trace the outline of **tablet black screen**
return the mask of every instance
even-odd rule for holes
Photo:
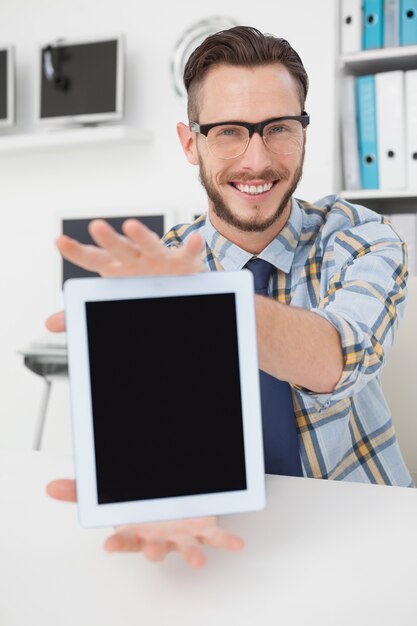
[[[234,293],[209,295],[92,302],[86,303],[98,496],[99,504],[240,490],[246,489],[246,481],[235,303]]]

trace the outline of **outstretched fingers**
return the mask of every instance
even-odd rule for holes
[[[112,226],[102,219],[95,219],[89,225],[89,232],[93,239],[112,259],[124,264],[130,264],[138,259],[140,252],[137,246],[125,236],[119,234]]]
[[[138,220],[134,219],[128,219],[122,224],[122,229],[127,238],[133,242],[142,253],[148,258],[158,256],[164,248],[157,234],[148,228]]]
[[[165,247],[156,234],[139,221],[135,219],[127,219],[122,226],[123,235],[118,234],[105,220],[99,219],[91,222],[89,226],[89,231],[96,245],[88,245],[82,244],[64,235],[58,238],[57,243],[58,248],[64,258],[88,271],[96,272],[104,276],[188,274],[205,271],[205,267],[202,260],[203,241],[199,234],[193,233],[181,247]]]
[[[167,554],[171,551],[171,548],[165,540],[157,536],[153,537],[145,537],[134,527],[125,526],[120,528],[111,536],[105,542],[104,546],[107,552],[142,552],[147,559],[153,561],[160,561],[164,559]]]
[[[241,538],[219,527],[215,517],[205,517],[181,520],[123,526],[118,528],[113,535],[106,540],[105,549],[110,552],[142,552],[145,557],[152,561],[161,561],[171,552],[178,552],[189,566],[193,568],[201,568],[207,563],[203,545],[235,551],[241,550],[245,544]]]
[[[80,244],[79,242],[64,235],[62,235],[57,239],[56,244],[58,249],[64,258],[88,271],[91,271],[101,273],[106,266],[112,261],[111,256],[104,250],[93,245]]]
[[[238,536],[228,532],[218,526],[200,531],[198,538],[200,542],[208,545],[214,548],[220,548],[234,551],[238,551],[244,549],[244,541]]]
[[[124,527],[117,530],[114,534],[107,538],[104,544],[105,550],[109,552],[138,552],[142,551],[143,543],[142,541],[136,532],[128,527]]]
[[[190,535],[181,534],[173,538],[172,545],[172,549],[178,551],[186,563],[191,567],[197,569],[203,567],[206,562],[206,557],[202,548],[198,540],[194,537]]]

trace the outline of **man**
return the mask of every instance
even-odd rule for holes
[[[309,82],[300,58],[285,40],[263,35],[253,28],[237,27],[208,37],[189,59],[183,75],[188,94],[189,125],[177,124],[178,135],[189,163],[199,166],[200,178],[208,196],[208,213],[191,224],[174,228],[164,238],[165,247],[140,223],[129,219],[124,226],[125,237],[119,236],[103,221],[92,223],[91,232],[99,248],[84,246],[62,236],[57,243],[62,255],[71,261],[104,275],[193,273],[201,270],[201,240],[205,242],[204,270],[250,269],[255,276],[257,323],[266,472],[407,486],[413,485],[402,458],[379,382],[380,371],[405,304],[407,271],[404,245],[380,215],[330,196],[313,205],[292,197],[301,176],[309,117],[303,110]],[[142,550],[149,558],[160,559],[171,549],[178,549],[193,567],[203,564],[202,543],[233,549],[241,548],[239,539],[221,530],[212,518],[120,529],[108,542],[109,549]],[[74,483],[60,481],[50,484],[48,493],[62,499],[75,499]],[[47,324],[51,330],[63,329],[63,317],[53,316]]]

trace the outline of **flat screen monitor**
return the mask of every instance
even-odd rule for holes
[[[88,226],[91,221],[98,218],[85,218],[81,219],[62,219],[62,233],[84,244],[95,244],[88,231]],[[130,215],[121,217],[103,217],[117,232],[122,233],[122,225],[125,220],[133,217],[139,220],[160,237],[164,236],[164,215],[134,216]],[[64,259],[62,270],[62,285],[67,280],[71,278],[75,278],[98,277],[97,273],[88,271],[81,268]]]
[[[117,121],[123,118],[124,84],[124,39],[122,35],[114,37],[84,40],[61,40],[41,48],[39,55],[39,83],[40,91],[38,101],[39,108],[37,118],[42,124],[55,123],[64,124],[83,123],[97,123],[105,121]]]
[[[0,46],[0,127],[8,127],[13,126],[15,122],[14,99],[14,51],[12,46]]]

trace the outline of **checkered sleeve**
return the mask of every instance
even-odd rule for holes
[[[317,307],[311,310],[328,320],[339,331],[343,350],[344,368],[340,380],[331,394],[308,394],[315,397],[319,404],[323,405],[346,398],[359,391],[373,378],[379,374],[393,341],[399,319],[403,317],[406,300],[406,286],[407,270],[406,247],[389,225],[371,223],[337,233],[333,243],[334,265],[335,271],[328,283],[327,288]]]

